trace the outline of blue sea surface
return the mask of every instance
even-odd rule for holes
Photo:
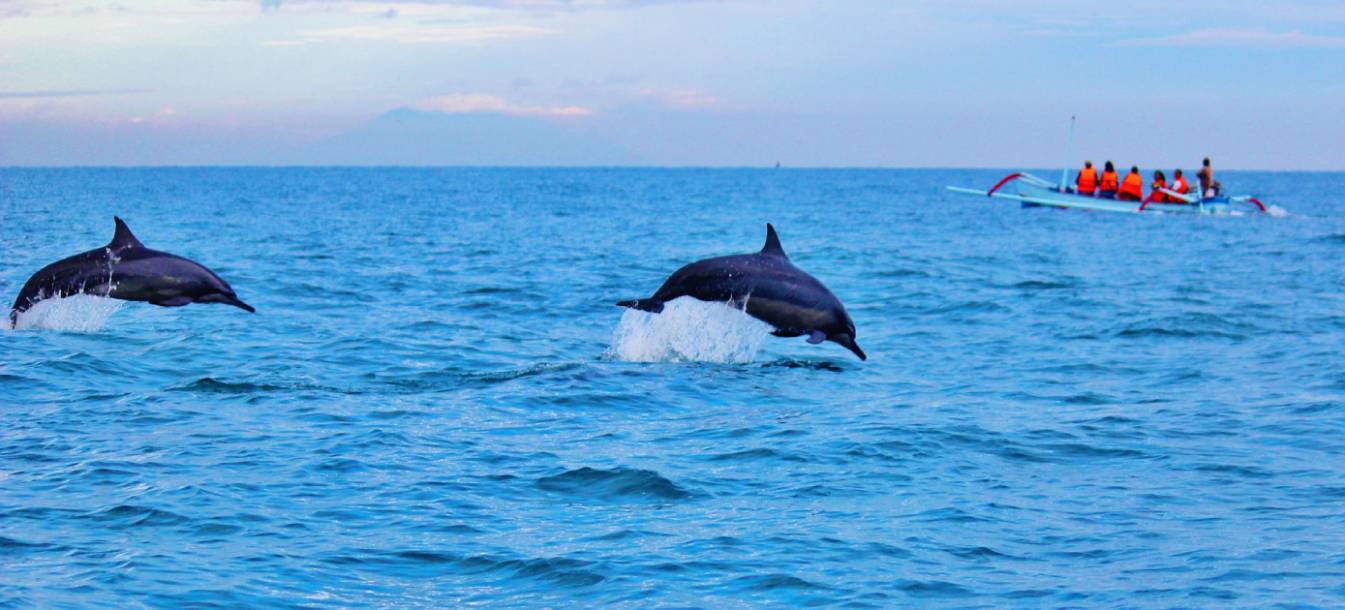
[[[201,261],[228,281],[257,314],[217,304],[167,308],[86,298],[51,303],[43,323],[0,334],[0,607],[774,607],[1343,607],[1345,594],[1345,174],[1219,172],[1225,186],[1287,210],[1285,217],[1130,215],[1036,209],[943,191],[945,184],[987,188],[1006,172],[966,170],[352,169],[348,168],[0,169],[0,292],[9,304],[29,276],[48,262],[106,244],[120,215],[147,246]],[[663,318],[613,307],[616,300],[649,296],[676,267],[699,258],[758,250],[771,221],[795,263],[821,280],[849,307],[867,363],[834,344],[768,337],[760,324],[721,305],[682,301]]]

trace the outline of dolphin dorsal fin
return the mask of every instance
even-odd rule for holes
[[[762,254],[779,256],[784,258],[788,258],[781,245],[777,234],[773,226],[767,223],[767,234],[766,241],[760,253]]]
[[[143,244],[135,237],[123,220],[118,217],[114,217],[116,227],[114,237],[107,247],[114,250],[119,250],[127,248],[136,247],[144,248]]]

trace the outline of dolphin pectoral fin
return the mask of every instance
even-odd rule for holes
[[[782,329],[776,329],[769,334],[777,337],[788,338],[802,336],[804,333],[797,331]]]
[[[664,308],[664,302],[657,299],[649,298],[651,299],[626,300],[617,302],[615,306],[631,308],[652,313],[661,313]]]
[[[819,344],[824,341],[825,341],[827,337],[825,333],[820,331],[814,330],[809,333],[809,337],[806,341],[810,344]]]
[[[177,307],[184,306],[191,303],[192,299],[186,296],[176,296],[171,298],[154,301],[150,301],[151,304],[163,307]]]

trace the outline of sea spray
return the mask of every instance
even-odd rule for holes
[[[625,310],[615,331],[607,356],[615,360],[638,362],[697,362],[738,363],[751,362],[771,330],[770,326],[725,303],[703,302],[690,297],[683,297],[667,302],[662,313],[654,314],[633,309]]]
[[[107,320],[121,308],[125,301],[83,294],[75,294],[68,297],[44,299],[18,315],[15,326],[17,330],[36,329],[81,332],[91,332],[100,330],[106,324]]]

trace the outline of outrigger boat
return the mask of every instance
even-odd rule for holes
[[[949,191],[1021,202],[1022,207],[1050,207],[1064,209],[1078,209],[1111,212],[1136,213],[1151,211],[1160,211],[1165,213],[1217,215],[1238,213],[1240,207],[1264,213],[1268,212],[1265,205],[1254,197],[1248,196],[1233,197],[1220,195],[1208,198],[1161,189],[1164,194],[1183,203],[1129,201],[1081,195],[1074,191],[1073,187],[1063,186],[1023,172],[1008,175],[988,190],[982,190],[951,186],[947,187]],[[1006,186],[1010,187],[1014,192],[1000,192]]]
[[[950,186],[946,189],[955,192],[1018,201],[1022,207],[1050,207],[1062,209],[1078,209],[1111,212],[1136,213],[1148,211],[1183,214],[1219,215],[1240,213],[1234,206],[1244,206],[1266,214],[1267,207],[1254,197],[1248,196],[1231,197],[1218,194],[1213,197],[1203,197],[1199,194],[1182,194],[1166,189],[1159,189],[1174,202],[1146,202],[1098,197],[1078,193],[1074,187],[1068,184],[1069,168],[1062,169],[1060,182],[1056,183],[1022,172],[1010,174],[988,190],[981,190]],[[1075,117],[1071,117],[1071,121],[1067,146],[1067,158],[1072,158],[1072,152]],[[1015,192],[998,192],[1008,184]]]

